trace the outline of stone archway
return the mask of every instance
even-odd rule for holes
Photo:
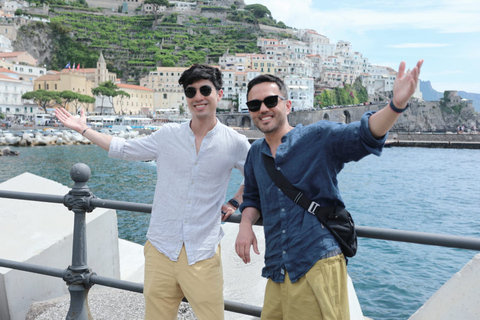
[[[235,127],[237,126],[237,122],[235,116],[228,116],[225,121],[225,124],[230,127]]]
[[[251,128],[252,124],[251,118],[248,116],[243,116],[240,123],[241,127],[246,127]]]
[[[343,113],[345,119],[345,123],[347,124],[351,122],[351,115],[349,111],[347,110],[346,109]]]
[[[323,116],[323,120],[328,120],[326,121],[330,120],[329,114],[327,113],[326,112]]]

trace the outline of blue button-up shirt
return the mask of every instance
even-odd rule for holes
[[[245,164],[245,187],[241,211],[247,207],[254,207],[262,213],[266,243],[265,264],[261,275],[276,282],[283,282],[285,271],[288,271],[291,281],[295,282],[301,277],[320,259],[332,251],[340,249],[338,243],[326,228],[321,225],[317,218],[292,201],[271,180],[264,166],[262,153],[272,157],[270,149],[265,140],[261,138],[252,145]],[[284,136],[276,152],[275,165],[292,184],[322,206],[344,205],[338,188],[337,175],[347,162],[359,160],[369,154],[380,155],[386,138],[376,139],[371,135],[368,124],[368,119],[374,112],[366,112],[360,121],[347,124],[323,121],[306,126],[298,125]]]

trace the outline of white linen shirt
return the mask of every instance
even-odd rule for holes
[[[221,207],[224,202],[232,170],[236,168],[243,174],[245,161],[250,145],[246,137],[222,124],[217,118],[217,124],[204,138],[197,155],[194,134],[190,127],[190,122],[179,124],[165,124],[157,131],[143,138],[130,140],[114,137],[111,142],[109,152],[110,157],[129,160],[157,160],[157,180],[150,223],[146,237],[158,251],[164,254],[172,261],[177,261],[181,248],[185,245],[189,265],[213,257],[224,233],[221,227]]]

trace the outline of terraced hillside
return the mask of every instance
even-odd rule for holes
[[[59,70],[69,62],[80,63],[82,67],[89,68],[95,67],[100,51],[105,56],[109,70],[117,73],[119,77],[136,81],[155,66],[188,66],[194,63],[217,63],[220,56],[225,53],[257,52],[256,40],[260,36],[270,36],[261,31],[258,24],[210,17],[203,15],[187,15],[175,13],[144,16],[104,15],[97,13],[58,11],[50,11],[50,25],[37,22],[21,27],[18,33],[18,39],[14,44],[15,50],[28,50],[49,68]],[[220,14],[221,18],[227,14]]]

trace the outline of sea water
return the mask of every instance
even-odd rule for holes
[[[369,156],[357,162],[347,164],[339,176],[339,185],[343,198],[357,225],[384,228],[475,237],[480,238],[480,225],[478,201],[480,197],[480,151],[464,149],[393,148],[385,148],[381,157]],[[478,253],[474,251],[363,238],[359,238],[359,249],[356,256],[349,260],[348,271],[353,281],[364,315],[376,319],[407,319],[435,292]],[[71,187],[73,183],[69,174],[71,166],[81,161],[91,167],[92,175],[88,183],[90,189],[98,198],[152,204],[156,178],[155,162],[132,162],[108,158],[107,153],[96,145],[79,146],[54,146],[23,148],[11,148],[19,151],[21,155],[14,157],[0,157],[0,183],[27,171]],[[123,211],[118,211],[119,237],[143,245],[149,221],[149,214]],[[243,178],[238,171],[234,169],[227,194],[227,201],[235,193]]]

